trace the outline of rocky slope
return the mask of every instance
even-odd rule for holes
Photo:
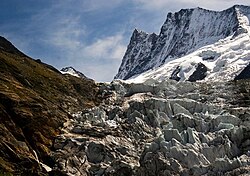
[[[49,172],[45,171],[55,163],[51,157],[51,153],[54,137],[61,133],[61,128],[64,122],[71,117],[70,112],[78,111],[87,107],[92,107],[99,102],[96,97],[98,89],[93,80],[76,78],[69,75],[63,75],[52,66],[42,63],[41,60],[34,60],[28,57],[17,49],[8,41],[2,37],[0,39],[0,139],[0,175],[6,175],[7,173],[15,175],[43,175]]]
[[[164,66],[166,77],[169,78],[184,80],[188,80],[192,74],[196,70],[200,71],[199,64],[202,64],[207,68],[202,70],[204,76],[196,79],[192,78],[192,80],[197,80],[204,79],[206,75],[214,77],[214,74],[222,75],[219,77],[223,79],[224,70],[233,74],[239,74],[243,67],[248,65],[247,61],[250,55],[249,50],[249,41],[250,29],[249,25],[250,17],[250,7],[236,5],[226,10],[219,12],[207,10],[199,8],[191,9],[183,9],[175,13],[169,13],[165,22],[162,27],[159,35],[153,34],[148,34],[139,30],[135,30],[132,36],[126,52],[124,56],[120,67],[118,73],[115,77],[117,79],[127,79],[151,69],[155,69],[162,65]],[[223,67],[223,62],[227,61],[226,57],[232,60],[224,65],[229,64],[233,65],[234,69]],[[246,62],[245,63],[235,62],[240,59]],[[235,75],[234,77],[230,77],[230,81],[234,79]],[[185,60],[186,64],[182,64],[183,60]],[[234,64],[229,63],[234,62]]]
[[[223,83],[200,83],[178,82],[171,80],[167,80],[160,82],[151,79],[143,83],[128,83],[120,81],[114,81],[109,84],[100,84],[100,94],[103,98],[103,102],[99,106],[72,114],[74,118],[64,123],[63,134],[59,135],[54,144],[55,152],[53,153],[54,159],[57,163],[52,172],[60,171],[68,175],[136,175],[150,176],[165,175],[246,175],[250,174],[250,140],[250,106],[249,80]]]

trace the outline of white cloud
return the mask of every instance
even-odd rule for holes
[[[103,81],[112,80],[117,71],[122,58],[126,49],[126,44],[124,44],[124,37],[122,32],[109,36],[102,35],[102,38],[98,38],[94,41],[88,40],[91,30],[93,30],[84,25],[84,20],[79,16],[85,13],[95,13],[95,11],[101,10],[101,11],[114,8],[120,5],[125,0],[111,0],[108,2],[100,0],[88,0],[79,2],[77,6],[74,5],[74,14],[69,14],[65,11],[61,12],[60,9],[65,9],[71,8],[70,5],[73,1],[61,2],[52,6],[51,8],[44,10],[37,14],[33,18],[33,23],[41,25],[46,35],[42,38],[42,42],[44,42],[51,47],[56,49],[58,55],[61,59],[62,63],[56,63],[56,67],[72,66],[81,71],[88,76],[98,81]],[[46,24],[49,20],[50,24]],[[95,38],[98,36],[94,36],[91,38]]]
[[[113,80],[114,77],[118,70],[120,63],[119,61],[115,61],[117,62],[112,62],[104,64],[102,64],[98,63],[81,67],[81,66],[78,68],[83,70],[85,75],[91,78],[93,78],[97,81],[101,82],[105,82]]]
[[[135,3],[141,8],[148,11],[153,11],[162,10],[166,11],[168,10],[170,11],[175,10],[186,5],[189,5],[189,7],[193,5],[193,1],[187,0],[175,0],[174,2],[170,0],[159,0],[155,1],[145,0],[134,0]]]
[[[219,0],[221,1],[215,0],[198,0],[200,1],[194,0],[174,0],[176,1],[168,0],[157,0],[153,1],[149,0],[132,0],[142,8],[146,10],[153,11],[160,10],[164,10],[164,11],[168,10],[170,11],[174,11],[178,10],[182,8],[187,8],[200,7],[209,9],[214,10],[224,10],[224,9],[234,5],[236,4],[245,5],[250,5],[250,4],[249,0]]]
[[[109,1],[101,0],[84,0],[86,1],[82,1],[82,6],[81,4],[82,10],[82,11],[87,12],[91,11],[95,11],[103,9],[110,9],[114,8],[118,6],[125,1],[123,0],[107,0]]]
[[[52,26],[51,32],[47,34],[49,35],[48,36],[45,40],[50,44],[53,45],[62,49],[66,49],[70,51],[75,50],[80,48],[82,44],[82,40],[81,42],[80,39],[83,39],[86,33],[84,26],[79,26],[80,23],[77,17],[66,17],[68,18],[58,19],[58,22]]]
[[[126,44],[124,44],[124,37],[122,32],[109,36],[101,35],[105,37],[95,39],[95,41],[87,40],[91,34],[91,30],[83,22],[78,13],[68,15],[67,13],[55,14],[58,8],[65,8],[66,5],[62,3],[54,6],[39,13],[33,17],[33,24],[37,24],[41,26],[45,34],[45,36],[40,40],[57,51],[57,56],[60,57],[60,63],[52,58],[50,62],[55,64],[58,69],[65,66],[72,66],[81,71],[88,76],[98,81],[111,81],[116,73],[122,58],[126,49]],[[83,7],[83,13],[88,12],[102,8],[113,8],[119,4],[121,0],[116,1],[114,4],[107,3],[99,0],[85,1],[80,5]],[[99,1],[104,5],[102,6],[96,2]],[[50,19],[48,24],[46,19]],[[80,10],[78,6],[76,10]],[[98,36],[94,36],[91,38],[95,38]]]
[[[215,0],[202,0],[194,4],[198,4],[196,6],[213,10],[224,10],[237,4],[240,5],[250,5],[250,2],[247,0],[219,0],[221,1]]]
[[[82,72],[87,76],[98,81],[111,81],[117,72],[123,56],[126,50],[126,46],[123,42],[124,38],[122,34],[119,34],[98,39],[92,43],[88,44],[89,43],[84,43],[84,39],[78,38],[78,33],[77,29],[75,29],[71,26],[72,28],[57,30],[55,36],[51,38],[48,42],[53,45],[60,49],[63,53],[64,66],[73,66],[78,70]],[[76,30],[77,32],[70,32],[70,29],[74,31]]]
[[[93,58],[100,59],[117,59],[121,60],[121,59],[125,52],[126,48],[126,47],[123,43],[123,37],[121,34],[117,34],[119,35],[110,36],[100,39],[90,45],[85,47],[84,50],[85,55],[86,55]]]
[[[111,81],[117,72],[123,56],[126,50],[126,46],[123,42],[124,38],[122,34],[119,34],[98,39],[94,42],[90,44],[84,43],[84,41],[76,37],[69,38],[69,34],[59,31],[58,37],[51,39],[50,43],[60,47],[63,53],[64,57],[64,66],[73,66],[78,70],[82,72],[87,76],[98,81]],[[52,40],[57,42],[53,43]]]

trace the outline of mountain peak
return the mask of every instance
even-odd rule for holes
[[[143,31],[136,28],[135,28],[131,37],[131,41],[135,42],[138,43],[136,42],[141,42],[146,39],[146,38],[149,34]]]
[[[126,52],[123,58],[122,63],[116,76],[115,79],[127,79],[152,69],[158,68],[160,66],[189,54],[201,48],[215,43],[222,39],[229,37],[234,38],[241,34],[249,32],[250,7],[248,6],[236,5],[228,9],[221,11],[217,11],[207,10],[199,7],[190,9],[181,9],[180,11],[173,13],[168,13],[166,20],[161,28],[159,35],[142,32],[136,29],[132,36]]]
[[[87,78],[84,74],[79,71],[78,71],[74,68],[71,66],[67,67],[65,67],[60,70],[62,74],[69,74],[76,77],[81,78]]]
[[[133,33],[137,34],[144,33],[142,34],[147,34],[147,33],[137,28],[135,28],[133,32]]]

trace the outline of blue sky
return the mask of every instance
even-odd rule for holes
[[[202,7],[214,10],[222,10],[232,6],[235,4],[250,5],[249,0],[208,0],[177,0],[173,1],[169,0],[1,0],[0,5],[1,9],[0,14],[0,35],[5,37],[11,41],[15,46],[28,55],[35,59],[39,58],[44,62],[50,64],[59,69],[66,66],[72,66],[85,74],[85,75],[98,81],[111,81],[117,72],[123,56],[134,28],[137,28],[150,33],[152,32],[159,33],[161,26],[164,22],[168,12],[173,12],[178,11],[182,8]]]

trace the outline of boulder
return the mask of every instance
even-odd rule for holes
[[[103,144],[101,144],[92,142],[88,145],[86,154],[88,158],[88,161],[94,163],[99,163],[103,161],[105,157],[105,146],[104,148]]]

